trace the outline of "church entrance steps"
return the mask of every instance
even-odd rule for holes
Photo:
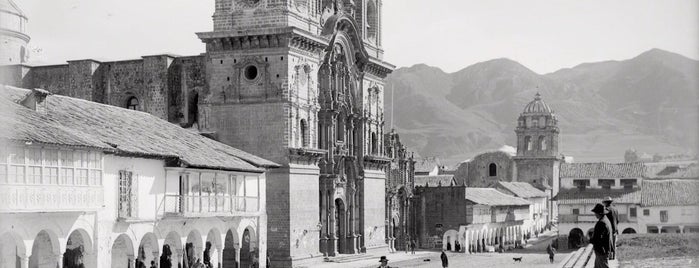
[[[358,261],[372,259],[379,259],[377,258],[379,257],[368,254],[339,254],[338,256],[330,257],[329,257],[325,260],[326,262],[345,263]]]

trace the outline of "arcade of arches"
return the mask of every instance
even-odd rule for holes
[[[12,231],[3,233],[0,237],[0,267],[25,268],[72,268],[97,267],[107,258],[111,259],[109,267],[116,268],[132,268],[151,267],[151,263],[158,267],[164,268],[171,267],[182,267],[184,261],[188,262],[189,267],[198,262],[210,263],[212,267],[232,268],[237,267],[250,267],[257,259],[259,243],[255,230],[251,227],[246,227],[240,235],[238,230],[227,230],[225,237],[216,229],[211,229],[204,237],[196,230],[192,230],[185,236],[174,231],[159,239],[154,233],[148,233],[136,240],[127,233],[115,234],[108,251],[96,253],[91,235],[83,229],[76,229],[66,238],[59,237],[53,230],[45,229],[37,233],[30,244],[25,243],[25,238]],[[187,243],[182,245],[183,237]],[[31,248],[25,247],[31,244]]]

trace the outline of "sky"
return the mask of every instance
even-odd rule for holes
[[[575,66],[585,62],[628,59],[653,48],[659,48],[699,60],[699,1],[691,0],[486,0],[383,0],[383,33],[384,59],[400,68],[422,63],[438,67],[447,72],[455,72],[472,64],[497,58],[510,58],[541,74]],[[204,46],[194,33],[212,31],[213,0],[15,0],[29,18],[28,32],[32,38],[30,48],[35,49],[31,60],[46,63],[63,63],[67,60],[91,58],[105,60],[136,59],[143,55],[170,53],[182,55],[195,55],[204,52]]]

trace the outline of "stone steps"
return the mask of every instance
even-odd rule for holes
[[[329,257],[324,260],[327,262],[344,263],[357,261],[371,259],[377,258],[378,257],[366,254],[354,254],[352,255],[341,255],[333,257]]]

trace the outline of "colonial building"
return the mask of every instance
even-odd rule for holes
[[[406,250],[406,243],[415,238],[415,216],[412,206],[415,183],[415,163],[412,153],[408,151],[406,146],[401,143],[399,135],[393,130],[384,137],[386,154],[391,160],[390,166],[387,170],[386,191],[386,218],[388,222],[386,238],[389,243],[390,248],[394,250]]]
[[[0,86],[0,174],[0,267],[42,268],[103,267],[134,267],[139,261],[144,264],[170,262],[175,267],[193,263],[198,259],[218,267],[247,267],[256,259],[264,260],[267,253],[266,170],[279,165],[210,139],[148,114],[63,96],[53,95],[46,91]]]
[[[602,163],[565,163],[561,165],[560,191],[556,197],[559,214],[558,221],[559,247],[576,248],[584,244],[589,238],[597,220],[595,216],[591,211],[594,206],[608,196],[613,198],[613,203],[619,213],[619,230],[629,232],[639,232],[638,211],[641,201],[641,186],[646,170],[642,163],[624,163],[620,164]]]
[[[269,208],[268,244],[274,253],[270,258],[275,266],[302,265],[320,260],[325,256],[362,253],[372,249],[383,250],[387,248],[386,238],[385,171],[391,160],[385,157],[383,103],[384,79],[395,67],[382,61],[382,0],[343,1],[313,0],[301,1],[216,0],[212,31],[196,34],[206,45],[206,52],[198,56],[152,55],[135,60],[102,62],[88,59],[72,61],[62,65],[44,66],[13,65],[2,68],[2,80],[10,84],[30,88],[43,88],[50,92],[146,112],[240,149],[251,152],[283,165],[267,174],[268,203],[279,204]]]
[[[538,232],[542,232],[546,226],[548,217],[547,204],[549,200],[549,196],[544,192],[538,189],[529,183],[523,182],[500,182],[494,187],[504,193],[518,197],[526,200],[530,203],[528,220],[524,222],[523,226],[525,234],[535,234]]]
[[[643,181],[640,206],[633,216],[637,218],[638,224],[638,229],[633,230],[619,229],[627,232],[654,233],[699,233],[699,197],[697,194],[699,191],[699,177],[694,179],[667,179],[655,180],[647,179]]]

